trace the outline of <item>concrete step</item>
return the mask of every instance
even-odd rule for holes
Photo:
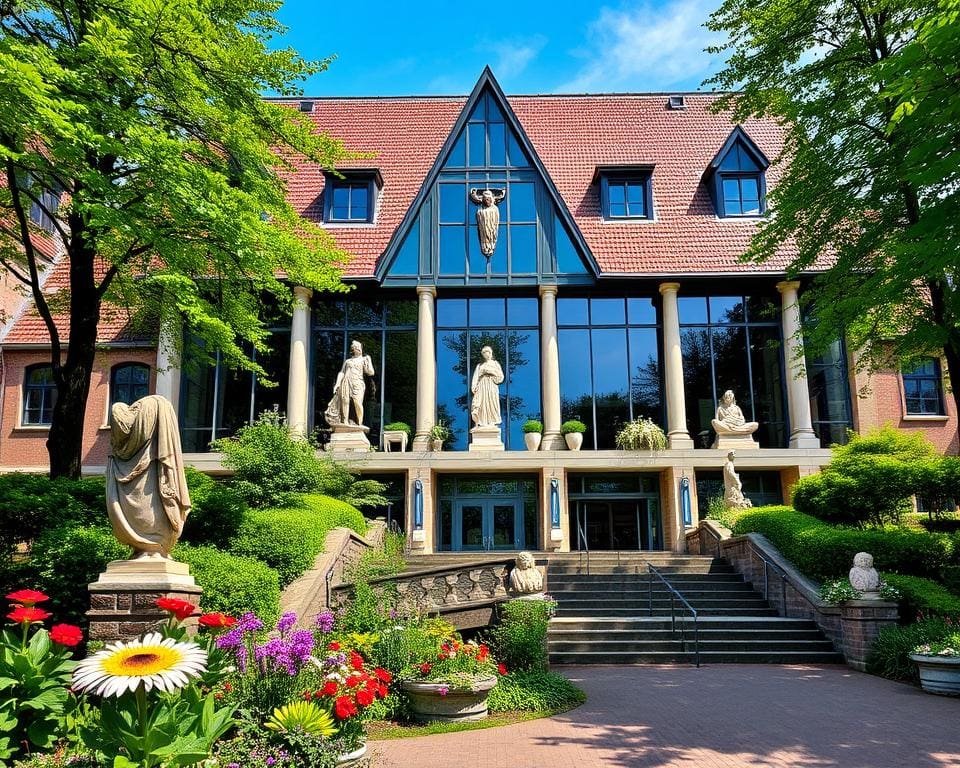
[[[654,617],[639,615],[635,617],[555,617],[550,623],[549,632],[574,629],[607,633],[620,630],[625,631],[642,632],[669,629],[671,625],[670,618]],[[817,627],[811,620],[783,618],[775,615],[764,617],[705,617],[697,619],[701,631],[727,630],[748,632],[761,631],[802,631]],[[686,624],[692,630],[692,619],[688,617],[677,617],[677,625]]]
[[[592,600],[604,600],[614,598],[637,600],[646,600],[651,593],[654,599],[668,599],[672,592],[662,586],[655,586],[652,590],[645,587],[635,588],[583,589],[561,588],[551,585],[550,592],[551,596],[562,604],[569,599]],[[682,587],[681,594],[688,600],[708,598],[712,599],[751,598],[755,599],[759,596],[748,584],[722,583],[718,585],[709,584],[695,588]]]
[[[565,609],[561,606],[557,610],[558,617],[584,618],[612,617],[617,618],[631,618],[644,617],[648,615],[647,609],[638,607],[632,608],[579,608],[575,610]],[[771,608],[739,608],[732,614],[730,608],[697,608],[698,616],[705,617],[727,617],[734,615],[740,617],[774,617],[778,614]],[[666,608],[655,608],[653,616],[670,616],[670,610],[668,605]],[[679,617],[687,614],[683,611],[678,610],[675,614]]]
[[[583,652],[616,654],[633,653],[662,652],[681,649],[681,637],[677,636],[653,640],[616,641],[596,642],[569,640],[550,640],[548,648],[550,654],[578,653]],[[834,653],[833,643],[825,639],[819,640],[743,640],[705,639],[701,636],[699,642],[701,652],[765,652],[815,652]],[[691,647],[695,639],[689,631],[686,636],[686,644]]]
[[[566,597],[558,601],[558,610],[562,609],[565,613],[571,613],[581,608],[608,608],[613,609],[650,606],[646,596],[634,598],[620,597],[618,592],[606,597],[593,599]],[[698,598],[685,596],[686,600],[694,609],[705,608],[725,608],[730,609],[768,607],[765,601],[755,593],[747,593],[747,596],[739,595],[731,598],[717,597]],[[654,609],[661,607],[669,608],[671,601],[669,594],[654,595],[652,602]],[[675,599],[674,604],[678,606],[679,611],[682,607],[682,603]]]
[[[700,657],[701,664],[725,663],[736,664],[843,664],[843,656],[835,652],[804,651],[785,651],[779,652],[719,651],[701,652]],[[672,651],[625,653],[617,654],[578,652],[550,654],[550,663],[559,665],[564,664],[589,665],[612,664],[695,664],[695,655],[688,645],[688,652]]]
[[[825,638],[818,629],[781,630],[777,629],[767,630],[710,629],[700,626],[699,633],[701,640],[719,640],[735,642],[753,640],[794,642],[821,641]],[[605,641],[616,642],[634,642],[639,635],[635,629],[625,629],[603,630],[570,628],[566,629],[555,629],[551,627],[548,634],[548,642],[568,642],[601,643]],[[669,627],[669,622],[665,622],[665,627],[657,629],[646,629],[641,636],[650,641],[673,639],[675,634]],[[692,631],[692,624],[682,626],[688,637]],[[682,628],[678,625],[677,632]]]

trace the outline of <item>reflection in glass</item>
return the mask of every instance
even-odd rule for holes
[[[592,332],[593,384],[596,426],[595,445],[596,449],[613,449],[615,434],[629,419],[629,379],[627,367],[626,328],[595,328]]]

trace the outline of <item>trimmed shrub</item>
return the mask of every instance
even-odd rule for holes
[[[301,509],[281,508],[277,509],[252,509],[248,511],[236,534],[231,540],[229,549],[232,554],[259,560],[274,569],[279,574],[281,587],[285,587],[311,566],[315,558],[323,549],[327,528],[309,519],[310,513]]]
[[[280,580],[277,571],[256,559],[228,554],[212,547],[181,544],[176,547],[174,557],[190,566],[191,573],[203,590],[199,603],[204,611],[218,611],[237,617],[248,611],[256,613],[263,621],[266,626],[272,625],[279,616],[280,598]]]
[[[939,583],[921,577],[889,573],[882,573],[883,579],[902,593],[901,605],[902,609],[901,614],[911,620],[919,614],[928,617],[949,617],[955,620],[960,618],[960,596],[955,595]]]
[[[739,516],[733,527],[734,534],[754,532],[765,536],[807,576],[822,582],[847,575],[857,552],[866,551],[874,555],[876,569],[935,579],[939,579],[954,555],[954,542],[948,536],[901,529],[859,529],[828,525],[815,518],[784,506],[770,506],[748,510]]]
[[[331,529],[337,527],[346,527],[362,535],[366,533],[367,523],[363,515],[356,507],[345,501],[320,494],[304,494],[297,499],[297,506],[304,509],[320,518],[325,529],[324,534]]]
[[[940,641],[955,630],[955,626],[951,626],[941,619],[931,619],[904,626],[882,628],[866,659],[866,671],[891,679],[911,682],[915,684],[919,682],[917,666],[909,657],[915,647],[922,644]]]
[[[583,703],[586,699],[586,694],[566,678],[558,674],[544,671],[517,671],[501,677],[495,687],[489,692],[488,705],[492,712],[515,711],[549,711],[570,709]]]
[[[85,625],[90,602],[87,585],[96,580],[111,560],[125,559],[130,556],[131,550],[117,541],[108,527],[70,523],[45,531],[35,540],[31,553],[32,564],[36,572],[37,582],[34,586],[51,597],[50,610],[56,616],[57,621]]]
[[[551,613],[556,604],[548,600],[513,600],[500,605],[498,624],[490,630],[490,644],[495,658],[506,665],[509,670],[542,671],[547,670],[547,654],[546,637]]]
[[[231,538],[236,535],[247,511],[247,505],[241,496],[228,484],[220,482],[193,468],[187,466],[186,474],[192,505],[181,539],[196,544],[206,544],[223,549],[227,547]]]

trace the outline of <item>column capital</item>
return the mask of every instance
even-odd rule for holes
[[[665,295],[668,293],[678,293],[680,286],[680,282],[664,282],[659,285],[659,291],[661,295]]]
[[[431,285],[418,285],[416,288],[416,292],[420,298],[424,298],[425,296],[434,297],[436,294],[436,290],[435,286]]]
[[[791,293],[796,294],[799,290],[801,283],[797,280],[786,280],[777,283],[776,287],[779,292],[784,295]]]
[[[293,288],[295,300],[305,302],[309,302],[313,295],[313,290],[304,286],[296,285]]]
[[[558,291],[558,286],[555,284],[541,284],[539,287],[539,293],[541,297],[548,294],[556,295]]]

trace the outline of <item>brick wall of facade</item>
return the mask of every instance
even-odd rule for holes
[[[46,445],[48,430],[42,427],[25,427],[21,425],[23,388],[25,371],[29,365],[50,362],[49,350],[17,350],[3,349],[3,370],[2,407],[0,411],[0,466],[6,471],[18,469],[41,469],[48,466],[48,454]],[[156,352],[151,349],[110,348],[98,351],[92,376],[85,421],[82,459],[84,467],[104,468],[109,448],[109,429],[102,428],[107,424],[107,410],[109,398],[109,380],[111,368],[118,363],[135,362],[149,365],[151,370],[150,393],[155,391]]]

